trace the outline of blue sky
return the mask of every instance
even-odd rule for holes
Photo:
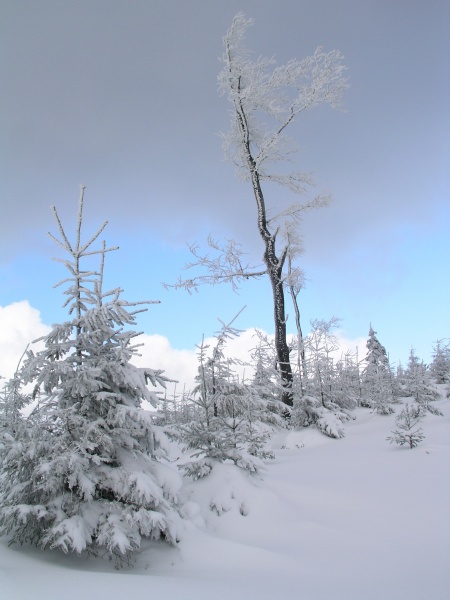
[[[247,46],[258,55],[276,56],[280,63],[313,53],[318,45],[343,52],[351,87],[344,98],[345,112],[321,109],[305,113],[290,133],[301,148],[294,167],[314,174],[318,188],[332,191],[333,205],[306,215],[302,225],[305,252],[300,261],[308,281],[300,299],[304,328],[312,318],[342,317],[342,328],[349,340],[367,336],[370,322],[393,360],[406,361],[411,345],[428,362],[433,341],[450,336],[450,263],[449,140],[450,124],[449,61],[450,7],[444,0],[344,1],[175,1],[4,1],[0,8],[1,75],[4,86],[1,101],[1,140],[0,307],[27,299],[46,325],[66,319],[61,291],[51,286],[65,275],[61,266],[50,259],[60,253],[45,233],[56,231],[49,205],[56,205],[68,230],[73,231],[80,183],[86,184],[86,227],[88,232],[107,219],[106,241],[121,248],[108,257],[107,272],[111,285],[121,285],[129,300],[160,299],[138,322],[145,333],[165,335],[174,349],[192,349],[203,334],[210,335],[217,329],[217,317],[228,320],[244,305],[248,306],[236,325],[273,330],[270,291],[267,282],[248,282],[237,296],[227,287],[204,288],[197,294],[162,289],[161,281],[175,282],[189,257],[185,242],[204,243],[207,236],[237,239],[256,260],[262,253],[255,227],[255,208],[250,186],[236,180],[233,167],[224,160],[219,132],[228,129],[227,99],[218,96],[216,79],[220,69],[221,41],[235,14],[241,10],[256,21],[247,36]],[[266,193],[271,207],[288,201],[287,192],[271,187]]]

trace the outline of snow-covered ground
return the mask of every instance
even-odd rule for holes
[[[230,465],[224,465],[200,482],[187,484],[183,491],[185,534],[177,549],[160,542],[152,545],[141,553],[134,568],[115,571],[112,563],[19,546],[8,547],[4,539],[0,541],[0,598],[6,600],[122,600],[128,597],[191,600],[261,600],[274,598],[312,600],[448,600],[450,592],[450,401],[443,399],[433,404],[442,410],[444,417],[428,414],[423,421],[425,440],[415,449],[390,445],[385,439],[395,427],[394,416],[379,416],[367,409],[356,409],[356,419],[346,425],[346,437],[339,440],[327,438],[314,429],[281,432],[271,439],[277,457],[268,463],[264,481],[255,480]],[[212,501],[218,511],[209,510]]]

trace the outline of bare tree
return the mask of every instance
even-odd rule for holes
[[[286,335],[285,291],[286,277],[284,271],[289,253],[289,242],[285,240],[279,251],[277,247],[278,237],[285,221],[298,222],[305,210],[329,204],[329,196],[319,195],[306,202],[297,202],[270,217],[262,187],[263,181],[271,181],[286,187],[296,194],[305,194],[313,183],[310,175],[300,172],[278,172],[272,168],[290,157],[297,147],[285,135],[285,129],[305,110],[324,103],[338,108],[347,85],[341,55],[337,50],[326,53],[319,47],[313,55],[301,60],[291,60],[285,65],[275,66],[275,60],[266,58],[251,59],[249,53],[242,45],[246,30],[254,22],[239,12],[224,38],[223,68],[219,76],[219,88],[232,104],[230,132],[223,135],[225,154],[235,164],[239,178],[251,182],[257,209],[257,228],[264,245],[263,267],[254,267],[243,263],[243,253],[239,245],[229,241],[224,247],[210,238],[209,245],[217,253],[217,257],[201,256],[196,246],[190,247],[197,261],[187,266],[202,266],[207,268],[209,275],[179,281],[174,287],[183,287],[189,290],[205,283],[231,282],[233,287],[246,278],[268,275],[272,288],[277,359],[285,391],[282,401],[292,406],[292,372]],[[288,287],[295,289],[291,276]]]

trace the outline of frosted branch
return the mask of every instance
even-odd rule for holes
[[[215,285],[221,283],[230,283],[234,291],[237,291],[239,282],[245,279],[256,278],[260,277],[266,274],[267,270],[243,262],[244,253],[241,248],[241,245],[232,240],[226,240],[225,244],[209,236],[208,239],[208,245],[215,255],[212,257],[210,253],[200,254],[198,244],[188,244],[189,250],[196,260],[185,265],[184,269],[200,268],[206,270],[206,274],[184,279],[180,277],[178,281],[174,284],[162,283],[165,288],[184,289],[190,293],[202,285]]]

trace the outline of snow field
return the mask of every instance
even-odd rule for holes
[[[443,600],[450,597],[450,515],[448,508],[450,493],[450,402],[444,399],[433,403],[444,413],[444,417],[427,414],[422,424],[426,439],[415,449],[390,445],[385,439],[395,427],[394,415],[380,416],[366,408],[353,411],[356,419],[346,424],[346,437],[339,440],[327,438],[312,428],[277,433],[271,440],[276,459],[268,462],[264,480],[253,478],[231,465],[218,465],[209,476],[197,482],[186,481],[181,491],[184,536],[176,549],[162,543],[152,543],[143,549],[134,568],[115,571],[111,563],[49,551],[14,546],[9,548],[3,538],[0,545],[0,598],[15,600],[95,600],[117,600],[129,597],[192,600],[261,600],[277,598],[311,600]]]

